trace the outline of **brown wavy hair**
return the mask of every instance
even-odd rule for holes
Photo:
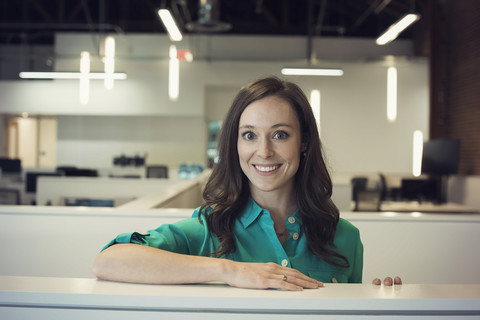
[[[301,215],[309,249],[317,256],[329,263],[338,266],[348,267],[348,260],[342,255],[334,251],[333,241],[339,217],[339,211],[331,200],[332,190],[332,182],[325,163],[316,123],[309,103],[303,91],[295,84],[272,76],[256,80],[243,87],[235,97],[223,123],[218,142],[218,149],[219,161],[214,166],[203,192],[205,203],[200,211],[205,217],[209,230],[215,234],[220,240],[220,246],[212,255],[220,257],[236,250],[233,229],[236,220],[244,208],[250,196],[249,182],[240,166],[237,145],[240,116],[248,105],[253,102],[269,96],[275,96],[282,99],[290,104],[296,112],[300,125],[302,144],[306,147],[305,152],[300,158],[300,165],[295,177],[295,185],[297,204]]]

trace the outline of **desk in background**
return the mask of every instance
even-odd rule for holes
[[[383,201],[380,206],[380,211],[403,212],[413,212],[436,213],[452,213],[459,214],[474,213],[478,213],[478,210],[476,210],[467,206],[455,203],[449,203],[437,204],[430,202],[426,202],[420,203],[416,201],[405,202],[399,201]]]

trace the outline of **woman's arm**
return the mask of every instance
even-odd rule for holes
[[[225,259],[197,256],[184,255],[146,246],[134,244],[116,244],[99,253],[94,263],[93,272],[98,279],[105,280],[137,283],[160,284],[181,284],[211,282],[223,282],[236,287],[261,289],[274,288],[288,290],[301,290],[305,288],[317,288],[324,285],[314,279],[308,277],[294,269],[280,266],[274,263],[243,263]]]

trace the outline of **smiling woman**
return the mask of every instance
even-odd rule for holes
[[[297,85],[274,77],[269,77],[249,83],[237,94],[227,115],[220,133],[218,146],[219,158],[205,187],[203,195],[206,204],[195,210],[192,218],[169,225],[163,225],[145,234],[133,233],[119,235],[106,246],[95,261],[94,272],[99,279],[147,283],[193,283],[217,281],[244,288],[297,290],[322,287],[324,282],[358,283],[362,281],[363,249],[358,229],[346,220],[339,218],[339,211],[331,200],[332,183],[324,162],[321,145],[313,113],[305,95]]]
[[[295,200],[293,196],[294,178],[299,166],[301,150],[301,135],[299,121],[292,107],[283,100],[274,96],[270,96],[254,102],[247,107],[240,118],[238,143],[237,145],[241,169],[249,180],[250,190],[254,198],[260,197],[263,192],[269,192],[274,190],[290,197],[280,197],[294,203],[290,205],[282,205],[282,207],[296,207]]]

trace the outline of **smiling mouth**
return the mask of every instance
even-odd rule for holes
[[[272,172],[278,169],[281,165],[272,165],[266,166],[258,165],[254,165],[255,168],[259,171],[266,173]]]

